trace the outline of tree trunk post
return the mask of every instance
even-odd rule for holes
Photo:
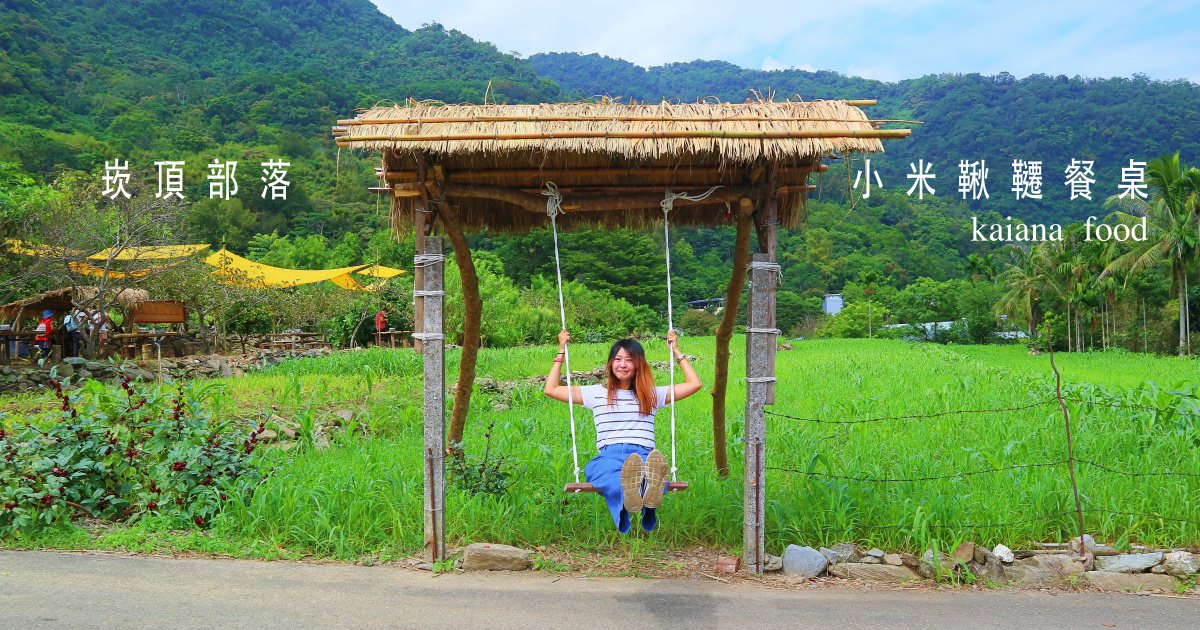
[[[713,430],[714,460],[719,477],[727,477],[729,472],[726,435],[726,404],[729,357],[729,345],[733,332],[744,284],[749,255],[753,205],[749,199],[741,199],[736,217],[736,235],[732,270],[726,293],[725,308],[715,334],[715,351],[714,384],[711,392],[713,399]]]
[[[428,238],[418,234],[418,242],[424,240],[424,255],[421,261],[424,265],[424,329],[419,335],[423,342],[422,352],[424,363],[424,464],[424,550],[432,563],[445,559],[444,489],[445,475],[444,457],[445,453],[445,362],[443,333],[444,269],[441,241],[437,238]]]
[[[746,344],[746,384],[744,480],[743,565],[748,571],[758,574],[763,572],[765,492],[765,405],[773,403],[775,375],[774,358],[777,347],[777,335],[775,313],[776,283],[780,267],[766,254],[755,254],[750,264]]]
[[[465,422],[469,409],[476,372],[477,357],[480,344],[480,335],[482,303],[479,291],[479,284],[470,249],[466,240],[457,212],[447,203],[439,213],[442,223],[451,242],[460,276],[464,304],[463,333],[461,356],[448,437],[448,446],[452,449],[460,449],[464,438]]]

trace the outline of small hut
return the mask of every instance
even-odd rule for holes
[[[822,170],[821,159],[837,155],[883,151],[882,139],[908,137],[910,129],[884,129],[859,108],[875,101],[776,101],[627,104],[604,99],[597,102],[529,105],[450,105],[410,102],[402,106],[374,107],[332,128],[338,147],[380,152],[377,192],[390,196],[394,229],[416,232],[415,329],[425,361],[426,549],[432,559],[444,558],[442,469],[445,442],[441,240],[431,237],[436,225],[449,237],[462,278],[465,305],[464,340],[450,438],[460,440],[473,380],[481,301],[464,231],[517,232],[548,225],[546,192],[561,194],[562,226],[644,227],[662,224],[664,194],[718,188],[701,200],[675,199],[669,218],[673,225],[737,226],[737,241],[723,316],[717,335],[714,399],[714,450],[719,469],[725,465],[724,421],[729,339],[749,268],[744,528],[746,569],[762,572],[765,430],[764,405],[773,402],[776,336],[774,306],[776,229],[797,224],[811,173]],[[750,232],[757,233],[757,253],[750,255]]]
[[[26,317],[40,317],[40,313],[45,310],[52,311],[60,319],[67,313],[73,310],[76,304],[93,298],[99,290],[95,287],[66,287],[45,292],[0,306],[0,318],[10,322],[14,330],[20,330],[21,321]],[[147,290],[134,288],[124,288],[111,298],[126,311],[134,310],[151,299]]]

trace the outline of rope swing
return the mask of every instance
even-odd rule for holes
[[[561,206],[562,198],[561,194],[554,183],[548,181],[542,193],[547,197],[546,212],[551,222],[554,250],[558,297],[560,311],[561,329],[566,331],[565,307],[556,219],[563,211]],[[578,455],[576,431],[572,395],[572,386],[569,347],[568,343],[564,349],[564,367],[566,374],[566,380],[572,449],[574,477],[576,484],[580,483],[580,471]]]
[[[673,307],[670,256],[670,240],[669,235],[670,213],[676,200],[701,201],[707,198],[721,186],[714,186],[704,193],[697,195],[689,195],[685,193],[675,193],[668,190],[660,204],[664,215],[664,236],[667,300],[668,334],[674,330],[673,319]],[[676,442],[675,371],[675,364],[674,357],[670,355],[670,349],[668,346],[668,359],[670,378],[669,391],[671,450],[671,481],[677,481]]]
[[[546,182],[542,195],[547,197],[546,212],[551,224],[561,327],[566,331],[565,303],[561,269],[561,263],[557,224],[558,215],[563,214],[561,193],[553,182]],[[705,200],[721,186],[714,186],[702,194],[692,195],[667,191],[660,205],[664,215],[664,233],[666,277],[668,333],[674,330],[670,257],[670,213],[676,200],[681,199],[696,202]],[[575,482],[564,488],[568,493],[595,492],[591,484],[581,483],[573,399],[569,344],[564,350],[564,368],[566,372],[566,381],[574,476]],[[670,376],[669,396],[670,416],[671,459],[669,492],[687,490],[689,483],[677,481],[675,382],[675,360],[669,355],[668,360]]]

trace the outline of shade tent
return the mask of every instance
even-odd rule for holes
[[[352,274],[379,279],[388,279],[406,273],[402,270],[375,264],[368,264],[325,270],[298,270],[275,267],[250,260],[223,249],[204,258],[203,262],[215,268],[213,274],[238,283],[251,284],[273,288],[287,288],[329,280],[342,288],[358,291],[372,290],[370,286],[361,284]],[[117,250],[110,248],[88,256],[87,260],[124,262],[157,261],[157,265],[136,269],[114,269],[102,268],[81,260],[66,263],[71,270],[82,275],[114,278],[145,277],[165,268],[183,263],[190,257],[211,247],[205,244],[128,247]],[[65,249],[7,238],[3,244],[12,253],[36,257],[66,257]]]
[[[91,255],[88,259],[103,261],[107,260],[126,261],[149,260],[167,260],[187,257],[209,248],[208,244],[193,244],[185,245],[150,246],[122,248],[114,254],[114,248],[106,249]]]

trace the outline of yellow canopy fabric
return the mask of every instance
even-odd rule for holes
[[[226,276],[228,281],[253,284],[274,288],[286,288],[330,280],[340,287],[356,291],[370,291],[372,287],[362,284],[350,274],[356,274],[379,279],[387,279],[403,274],[405,270],[370,264],[323,270],[297,270],[275,267],[256,262],[221,249],[205,258],[203,262],[215,268],[213,276]],[[130,271],[106,270],[82,261],[69,262],[69,267],[75,272],[85,275],[118,278],[146,276],[166,266],[180,264],[187,257],[209,248],[206,244],[133,247],[124,248],[111,257],[116,261],[155,260],[170,261],[158,267]],[[4,247],[13,253],[37,257],[64,256],[72,253],[52,246],[36,244],[10,238],[3,241]],[[112,247],[87,257],[91,260],[108,260],[112,252]]]
[[[187,257],[210,247],[206,244],[151,246],[129,247],[121,249],[112,259],[120,261],[139,260],[153,260],[170,259]],[[95,260],[108,260],[114,248],[109,248],[91,255],[88,259]]]
[[[405,270],[392,268],[380,265],[371,265],[370,267],[356,272],[359,275],[363,275],[381,279],[388,279],[405,273]]]
[[[73,271],[80,274],[98,277],[106,277],[119,279],[129,277],[143,277],[149,275],[159,269],[145,269],[129,272],[123,272],[112,270],[108,270],[80,261],[68,262],[68,267]]]
[[[65,257],[76,255],[74,251],[65,248],[26,242],[18,239],[10,238],[4,240],[5,248],[12,253],[35,257],[54,257],[58,256]]]
[[[222,249],[204,259],[205,263],[215,268],[214,275],[244,276],[246,281],[253,283],[260,283],[264,286],[274,288],[284,288],[331,280],[343,276],[356,272],[370,265],[364,265],[324,270],[294,270],[275,267],[255,262]]]

